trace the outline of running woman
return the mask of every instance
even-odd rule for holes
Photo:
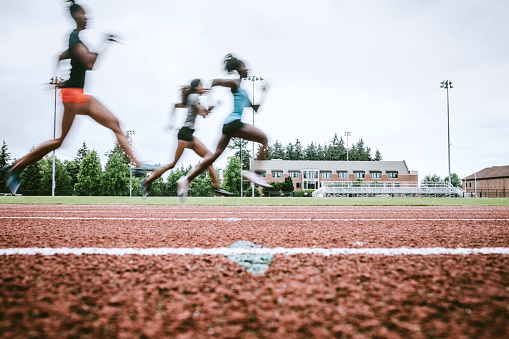
[[[229,53],[224,60],[225,70],[229,73],[237,72],[240,79],[215,79],[212,84],[212,87],[219,86],[230,88],[234,99],[234,110],[227,118],[223,126],[222,133],[215,152],[205,157],[203,161],[189,174],[178,180],[178,194],[183,200],[187,195],[190,182],[208,167],[212,165],[217,158],[224,152],[232,137],[236,137],[260,143],[262,146],[258,153],[264,153],[268,142],[266,135],[262,131],[251,125],[241,122],[242,113],[245,107],[250,107],[257,112],[264,99],[257,105],[252,104],[248,98],[247,94],[240,86],[242,79],[246,78],[248,74],[248,70],[242,60],[238,59]],[[242,176],[248,180],[265,187],[273,187],[265,181],[263,177],[257,175],[253,172],[247,171],[242,171]],[[266,93],[265,86],[262,93]]]
[[[60,147],[71,127],[76,115],[87,115],[100,124],[114,132],[119,144],[136,166],[135,175],[141,175],[156,168],[155,166],[144,164],[137,159],[130,148],[128,140],[121,129],[117,118],[102,104],[95,98],[83,93],[86,71],[92,69],[98,57],[98,53],[91,53],[79,38],[79,33],[86,28],[87,18],[83,7],[71,0],[69,11],[77,26],[70,35],[68,48],[58,57],[58,63],[63,60],[70,59],[71,63],[70,79],[60,85],[62,100],[64,108],[61,137],[45,142],[23,157],[10,167],[4,168],[6,179],[6,184],[12,193],[16,194],[20,184],[18,179],[21,172],[29,165],[36,162],[52,151]],[[114,37],[110,34],[105,42],[116,41]]]
[[[174,168],[186,148],[192,150],[198,155],[203,158],[212,155],[211,151],[207,149],[199,139],[193,136],[195,129],[195,122],[198,114],[205,118],[213,108],[212,106],[207,109],[200,104],[199,97],[207,91],[203,87],[200,79],[194,79],[189,86],[182,87],[182,102],[175,105],[171,115],[172,117],[176,108],[187,108],[188,110],[186,119],[184,124],[178,133],[178,143],[173,162],[166,165],[155,170],[150,177],[141,180],[140,183],[142,190],[142,197],[146,198],[148,194],[148,188],[151,183],[162,175],[167,171]],[[214,186],[214,193],[222,195],[232,195],[232,193],[228,192],[220,187],[215,171],[212,164],[209,164],[208,170]]]

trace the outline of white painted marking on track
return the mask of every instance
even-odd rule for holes
[[[507,218],[239,218],[238,221],[509,221]],[[0,216],[0,219],[31,219],[54,220],[127,220],[134,221],[138,220],[143,221],[224,221],[225,218],[164,218],[150,217],[63,217],[41,216]]]
[[[249,254],[282,254],[286,255],[309,254],[314,254],[327,256],[336,255],[381,255],[385,256],[408,255],[465,255],[496,254],[509,255],[509,248],[505,247],[465,248],[442,248],[438,247],[426,248],[410,248],[406,247],[394,248],[286,248],[253,248],[249,249],[241,248],[229,248],[225,247],[215,248],[95,248],[87,247],[85,248],[12,248],[0,249],[0,255],[55,255],[60,254],[67,255],[71,254],[76,255],[92,255],[90,254],[119,256],[126,255],[150,255],[154,256],[173,255],[226,255]]]

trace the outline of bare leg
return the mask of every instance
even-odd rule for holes
[[[149,184],[161,176],[167,171],[175,167],[176,164],[180,158],[186,148],[192,148],[192,144],[193,143],[182,140],[178,140],[178,143],[173,162],[167,165],[162,167],[155,170],[150,177],[146,179],[146,184],[148,185]]]
[[[200,174],[205,170],[211,165],[212,165],[217,158],[223,153],[227,146],[231,138],[231,137],[223,134],[220,139],[217,146],[216,151],[212,154],[206,156],[203,160],[187,177],[188,182],[191,182],[194,178]]]
[[[61,136],[58,138],[50,140],[42,144],[30,152],[18,161],[12,166],[10,170],[14,173],[20,173],[27,167],[43,158],[47,154],[52,151],[60,147],[63,141],[67,135],[73,123],[76,114],[80,105],[71,103],[64,103],[64,111],[62,121],[62,129]]]
[[[267,137],[262,131],[255,127],[251,125],[245,124],[240,130],[236,132],[233,136],[241,138],[250,141],[258,142],[258,143],[262,144],[262,146],[259,150],[259,154],[262,154],[266,150],[268,143]]]
[[[141,165],[141,164],[134,155],[130,147],[129,142],[123,131],[122,131],[120,127],[119,120],[101,103],[96,99],[90,95],[90,102],[84,105],[87,105],[81,113],[88,115],[97,122],[103,126],[113,131],[121,147],[126,153],[132,161],[137,166]]]
[[[194,138],[193,148],[192,148],[200,157],[204,158],[207,156],[211,156],[212,152],[205,147],[201,141],[200,141],[196,138]],[[219,188],[220,187],[213,164],[208,165],[208,171],[211,178],[214,186],[215,188]]]

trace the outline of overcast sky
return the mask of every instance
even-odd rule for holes
[[[298,138],[304,144],[330,142],[335,133],[351,132],[350,145],[362,138],[367,146],[380,151],[384,160],[405,160],[410,170],[418,170],[420,179],[429,174],[448,175],[446,90],[440,88],[441,80],[452,80],[454,88],[450,92],[451,171],[463,177],[486,167],[509,165],[509,44],[509,2],[500,0],[421,0],[364,1],[324,0],[188,1],[86,0],[81,2],[88,14],[88,28],[79,35],[92,52],[99,50],[104,32],[120,33],[125,44],[112,44],[87,77],[85,91],[99,99],[120,119],[123,130],[134,130],[134,151],[141,160],[153,163],[167,163],[173,159],[177,132],[166,130],[171,105],[178,100],[180,86],[197,77],[207,86],[211,79],[227,77],[222,68],[222,59],[231,51],[245,61],[252,75],[262,76],[271,85],[265,105],[255,117],[255,125],[267,132],[270,144],[278,140],[286,145]],[[0,5],[0,141],[5,140],[13,157],[22,157],[29,149],[53,137],[54,91],[45,85],[53,75],[58,54],[67,48],[68,34],[76,27],[62,0],[1,0]],[[83,142],[100,153],[103,166],[106,160],[104,154],[113,147],[114,135],[87,117],[79,116],[57,157],[72,160]],[[213,95],[222,105],[205,119],[198,119],[196,136],[213,151],[219,138],[222,124],[232,107],[231,96],[219,89]],[[187,150],[180,163],[196,165],[199,158]],[[62,104],[57,100],[57,127],[61,120]],[[245,109],[243,120],[252,123],[252,111]],[[225,168],[228,152],[215,165]],[[68,68],[65,64],[59,76],[68,77]],[[246,90],[252,96],[252,83],[245,82]],[[260,91],[255,88],[255,102]]]

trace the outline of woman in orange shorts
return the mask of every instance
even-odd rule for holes
[[[64,111],[62,121],[62,129],[60,137],[46,142],[39,146],[19,160],[13,165],[5,170],[6,184],[14,195],[19,187],[18,176],[29,165],[36,162],[52,151],[60,147],[71,127],[76,115],[87,115],[100,124],[113,131],[121,147],[136,166],[135,174],[141,175],[156,168],[155,166],[144,164],[137,160],[130,148],[129,143],[121,128],[118,120],[106,107],[93,97],[83,93],[86,71],[92,69],[98,57],[98,53],[93,53],[83,44],[78,35],[86,26],[87,19],[84,8],[71,0],[70,13],[77,25],[76,29],[70,34],[69,43],[69,48],[59,56],[59,62],[66,59],[71,59],[71,68],[69,80],[60,85]],[[117,41],[110,34],[107,41]]]

